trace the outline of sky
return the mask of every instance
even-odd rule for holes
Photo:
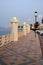
[[[6,27],[11,26],[10,19],[14,17],[18,18],[19,20],[19,25],[22,25],[24,21],[25,22],[29,24],[33,23],[31,24],[33,24],[35,19],[34,12],[37,11],[38,13],[37,21],[38,20],[41,24],[41,19],[43,16],[43,0],[0,0],[0,26],[4,27],[2,26]]]

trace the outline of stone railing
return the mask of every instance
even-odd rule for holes
[[[2,46],[10,43],[14,41],[13,35],[11,34],[6,34],[8,35],[4,35],[0,36],[0,47],[2,47]],[[23,35],[23,30],[22,32],[18,32],[18,38],[20,39]]]
[[[19,39],[24,36],[23,34],[23,30],[22,32],[18,32],[18,37]]]
[[[6,35],[0,36],[0,47],[2,47],[2,46],[7,44],[13,41],[13,35],[11,34]]]
[[[23,23],[23,28],[22,28],[23,30],[21,32],[18,32],[18,24],[17,21],[14,20],[14,21],[12,21],[12,24],[13,26],[12,26],[12,31],[11,34],[3,35],[3,36],[0,36],[0,47],[2,47],[3,45],[5,45],[13,41],[14,42],[18,41],[22,36],[26,36],[30,32],[30,26],[27,24],[25,22]],[[15,21],[15,22],[14,21]],[[17,25],[16,25],[17,24]]]

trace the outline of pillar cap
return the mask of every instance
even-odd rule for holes
[[[29,25],[27,24],[26,24],[27,26]]]
[[[25,22],[22,24],[26,26],[26,23]]]
[[[15,17],[14,17],[10,19],[11,23],[18,23],[19,20]]]

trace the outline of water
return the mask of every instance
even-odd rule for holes
[[[0,28],[0,36],[10,34],[11,32],[11,30],[10,29]]]
[[[11,33],[11,29],[1,28],[0,29],[0,36],[10,34]],[[18,30],[18,32],[21,32],[23,30]]]

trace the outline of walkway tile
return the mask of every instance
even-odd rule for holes
[[[4,46],[1,48],[0,49],[0,65],[41,65],[41,61],[40,63],[41,57],[41,50],[39,41],[38,36],[36,33],[36,38],[34,32],[32,30],[27,36],[23,36],[18,42],[14,42],[7,44],[9,45]]]

